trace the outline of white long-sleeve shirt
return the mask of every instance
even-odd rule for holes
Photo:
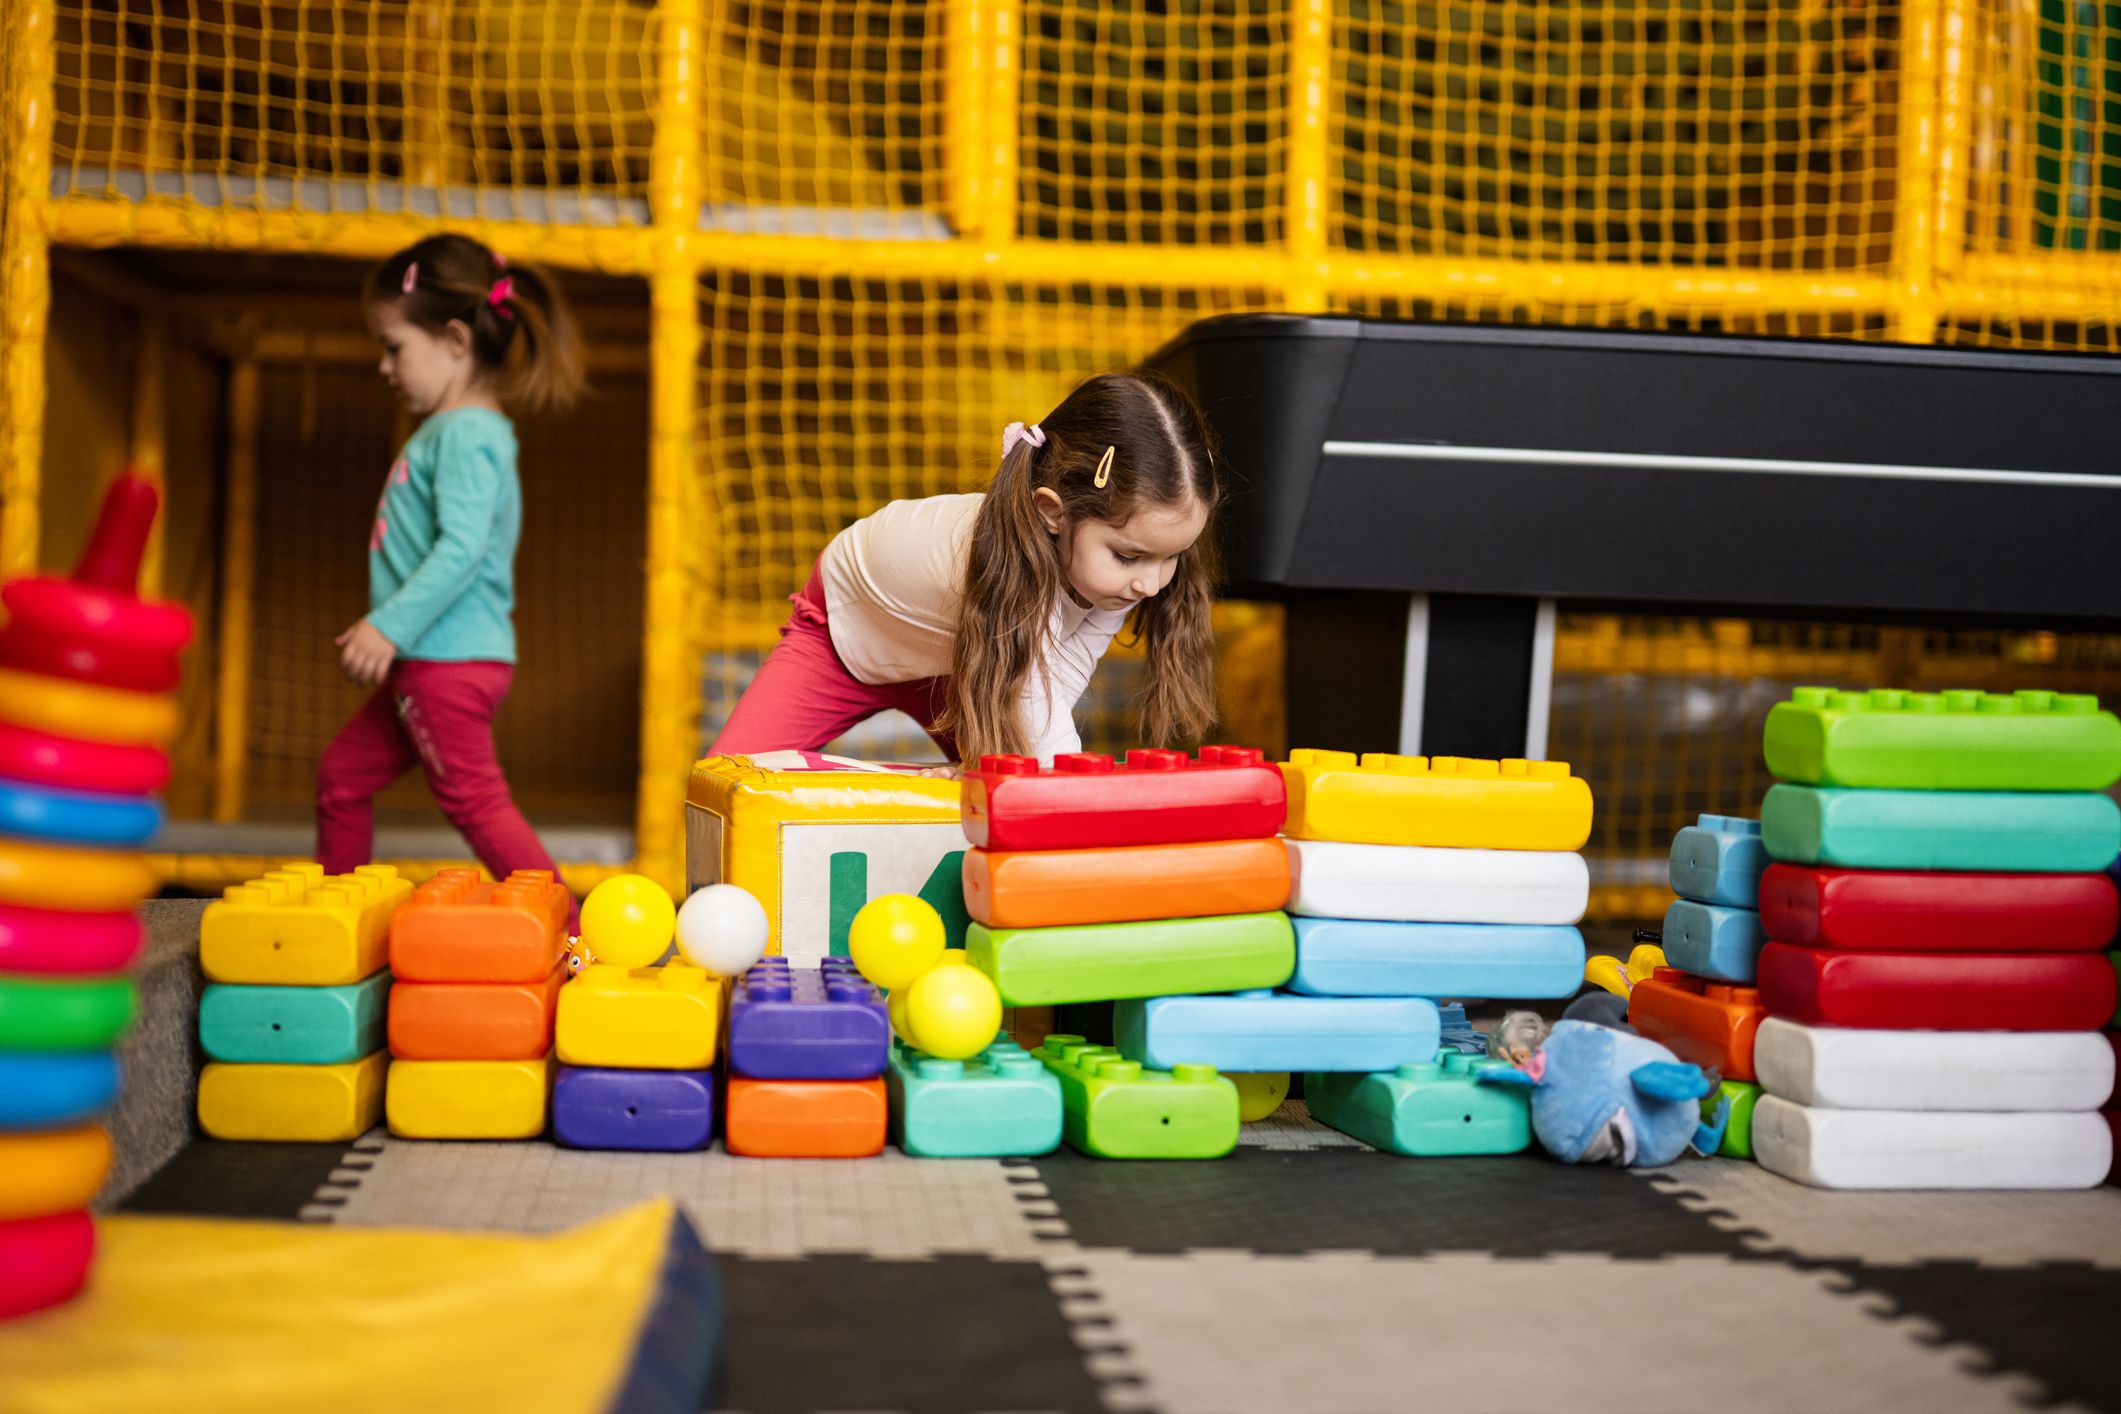
[[[976,493],[892,502],[842,531],[827,547],[819,563],[832,642],[848,672],[867,685],[949,676],[973,525],[984,497]],[[1124,612],[1082,608],[1063,590],[1052,609],[1043,655],[1044,671],[1036,669],[1027,677],[1019,704],[1026,735],[1041,762],[1082,749],[1072,713],[1101,657],[1124,622]]]

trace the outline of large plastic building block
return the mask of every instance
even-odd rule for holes
[[[1669,906],[1663,922],[1662,945],[1670,966],[1714,980],[1752,986],[1756,975],[1758,955],[1768,936],[1759,913],[1750,909],[1703,904],[1683,897]]]
[[[224,1140],[300,1142],[340,1142],[353,1140],[374,1126],[382,1114],[387,1058],[380,1050],[357,1061],[330,1065],[207,1063],[200,1073],[197,1107],[201,1128],[211,1137]]]
[[[85,912],[0,906],[0,973],[109,974],[127,967],[144,941],[144,930],[135,912]]]
[[[1531,1141],[1528,1093],[1519,1087],[1475,1083],[1478,1070],[1507,1063],[1448,1051],[1436,1059],[1374,1074],[1305,1074],[1304,1097],[1313,1118],[1378,1149],[1413,1157],[1512,1154],[1527,1149]]]
[[[1760,877],[1769,863],[1758,820],[1703,813],[1695,824],[1677,831],[1670,851],[1669,878],[1672,889],[1684,898],[1712,905],[1757,909]]]
[[[1435,1002],[1419,997],[1331,997],[1251,990],[1228,996],[1172,996],[1118,1002],[1114,1012],[1115,1045],[1122,1055],[1155,1070],[1169,1070],[1181,1063],[1207,1064],[1223,1071],[1271,1071],[1374,1072],[1434,1057],[1440,1044],[1440,1022]]]
[[[1295,838],[1389,845],[1563,851],[1579,850],[1589,837],[1593,810],[1590,789],[1564,762],[1406,756],[1305,749],[1294,751],[1283,770],[1289,793],[1288,836]]]
[[[892,1039],[884,998],[846,959],[828,958],[817,968],[794,968],[778,957],[764,959],[731,984],[726,1037],[731,1072],[757,1078],[798,1079],[865,1079],[883,1073]]]
[[[111,1050],[137,1015],[137,990],[130,977],[25,976],[0,976],[0,1052],[61,1052]]]
[[[715,1074],[710,1070],[628,1070],[564,1066],[558,1068],[552,1094],[552,1131],[558,1144],[581,1149],[668,1152],[706,1149],[712,1140],[715,1114]]]
[[[390,985],[389,973],[381,972],[363,982],[333,987],[287,987],[208,983],[201,996],[198,1034],[206,1055],[216,1061],[241,1063],[334,1064],[357,1060],[383,1047],[385,1007]]]
[[[522,1061],[402,1061],[391,1064],[386,1092],[385,1112],[391,1134],[403,1138],[445,1140],[525,1140],[537,1138],[545,1129],[551,1081],[550,1059]]]
[[[590,1067],[695,1070],[712,1066],[716,1056],[722,998],[722,983],[701,969],[681,962],[631,971],[609,964],[590,965],[560,990],[556,1025],[557,1053],[563,1063]]]
[[[1290,861],[1283,841],[1275,837],[1123,847],[1021,852],[967,851],[963,863],[963,887],[969,917],[988,928],[1024,928],[1262,912],[1282,908],[1290,894]]]
[[[541,983],[561,960],[566,950],[570,899],[567,889],[544,870],[518,870],[502,883],[482,883],[473,869],[445,869],[413,891],[392,920],[390,932],[391,970],[402,982]]]
[[[114,796],[85,791],[38,787],[0,779],[0,833],[58,843],[120,848],[141,845],[159,829],[164,818],[161,804],[151,797]]]
[[[1837,869],[1777,863],[1762,876],[1761,915],[1770,937],[1788,943],[1853,950],[1937,952],[1978,951],[2072,952],[2106,948],[2121,923],[2121,900],[2108,874],[1958,873]]]
[[[2030,691],[2001,695],[1965,690],[1925,693],[1883,689],[1860,693],[1802,686],[1768,712],[1764,736],[1766,764],[1779,779],[1798,783],[1859,788],[1983,791],[2101,791],[2121,778],[2121,723],[2092,696]]]
[[[1439,1017],[1441,1025],[1441,1049],[1479,1057],[1488,1055],[1487,1035],[1470,1024],[1463,1003],[1445,1001],[1438,1004]]]
[[[1777,942],[1762,950],[1758,990],[1769,1012],[1808,1025],[1908,1030],[2092,1031],[2106,1024],[2115,1007],[2116,979],[2112,967],[2097,953],[2059,954],[1833,952]]]
[[[1582,918],[1588,899],[1590,875],[1581,854],[1554,851],[1455,849],[1359,844],[1319,840],[1288,841],[1292,885],[1288,911],[1299,916],[1359,920],[1517,925],[1573,925]]]
[[[84,1209],[0,1224],[0,1320],[47,1308],[72,1297],[84,1285],[94,1254],[94,1230],[90,1214]]]
[[[976,924],[967,930],[967,959],[994,979],[1005,1005],[1030,1006],[1280,986],[1289,979],[1295,963],[1294,937],[1287,915],[1274,913],[1016,930],[991,930]]]
[[[201,966],[210,981],[239,984],[329,986],[360,982],[386,966],[391,917],[413,890],[390,866],[364,866],[347,875],[327,877],[318,865],[298,864],[228,890],[205,910],[200,927]]]
[[[965,836],[975,846],[1001,852],[1087,849],[1270,837],[1282,830],[1288,801],[1280,774],[1255,748],[1209,746],[1195,760],[1178,751],[1147,749],[1129,751],[1123,765],[1104,755],[1085,753],[1058,756],[1049,770],[1027,756],[987,756],[963,777],[962,824]]]
[[[110,1052],[79,1052],[75,1053],[0,1053],[0,1130],[47,1127],[76,1124],[105,1110],[116,1097],[119,1080],[116,1056]]]
[[[1450,996],[1501,999],[1552,999],[1572,996],[1584,980],[1585,952],[1582,936],[1575,927],[1375,922],[1304,918],[1295,920],[1297,961],[1288,990],[1316,996]]]
[[[2105,869],[2121,850],[2121,809],[2106,795],[2073,793],[1930,792],[1838,789],[1779,784],[1769,789],[1762,806],[1763,836],[1769,855],[1779,861],[1869,869],[2083,873]]]
[[[2100,1112],[2109,1130],[2112,1152],[2106,1182],[2109,1186],[2121,1184],[2121,1107],[2110,1107]],[[0,1310],[0,1315],[5,1315],[4,1310]]]
[[[156,887],[156,876],[136,854],[50,845],[0,836],[0,906],[90,912],[111,912],[132,908]]]
[[[861,1158],[882,1152],[888,1131],[887,1087],[881,1076],[860,1080],[775,1080],[731,1076],[726,1093],[725,1146],[731,1155],[766,1158]]]
[[[1001,1038],[970,1061],[943,1060],[895,1045],[887,1074],[894,1137],[905,1153],[919,1157],[950,1158],[1033,1156],[1050,1152],[1060,1145],[1064,1123],[1060,1081],[1035,1057],[1011,1041]]]
[[[2112,1135],[2101,1113],[1996,1113],[1854,1110],[1809,1107],[1768,1094],[1755,1107],[1751,1134],[1757,1160],[1764,1168],[1794,1181],[1828,1189],[2078,1189],[2096,1186],[2105,1179],[2113,1158]]]
[[[56,1129],[0,1133],[0,1221],[11,1221],[86,1207],[101,1187],[112,1163],[112,1145],[102,1125],[91,1123]]]
[[[2111,1042],[2096,1032],[1939,1031],[1813,1027],[1772,1015],[1761,1027],[1755,1039],[1755,1065],[1764,1088],[1794,1103],[1842,1109],[2006,1112],[2091,1110],[2103,1105],[2114,1091],[2115,1059]]]
[[[1758,990],[1698,979],[1673,969],[1661,968],[1651,977],[1636,983],[1629,997],[1628,1020],[1642,1035],[1665,1045],[1682,1061],[1717,1070],[1725,1080],[1756,1081],[1753,1055],[1755,1035],[1766,1014]]]
[[[568,974],[563,963],[539,983],[399,983],[391,989],[388,1014],[388,1049],[396,1060],[535,1060],[553,1050],[558,999]]]
[[[1759,1082],[1723,1081],[1716,1090],[1701,1100],[1703,1122],[1712,1123],[1717,1110],[1727,1104],[1723,1137],[1716,1152],[1718,1156],[1748,1160],[1755,1158],[1752,1140],[1752,1119],[1755,1108],[1765,1089]]]
[[[1113,1159],[1213,1159],[1234,1149],[1240,1126],[1237,1088],[1211,1066],[1186,1064],[1165,1072],[1146,1069],[1110,1048],[1088,1045],[1080,1035],[1050,1035],[1033,1054],[1059,1079],[1064,1107],[1064,1137],[1071,1146],[1091,1156]]]

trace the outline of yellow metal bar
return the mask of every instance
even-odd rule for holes
[[[127,468],[161,485],[167,501],[166,463],[167,383],[170,344],[168,319],[158,313],[142,311],[139,320],[127,461]],[[169,518],[166,513],[155,518],[144,553],[139,580],[142,595],[161,597],[165,555],[165,531]]]
[[[1017,236],[1017,204],[1020,155],[1021,0],[978,0],[985,22],[987,56],[980,101],[984,110],[982,171],[985,179],[980,226],[984,243],[991,247],[1014,241]]]
[[[1938,320],[1935,285],[1938,252],[1941,242],[1938,167],[1941,149],[1938,95],[1946,0],[1905,0],[1901,13],[1900,123],[1892,251],[1892,311],[1894,338],[1904,343],[1932,343]]]
[[[247,755],[257,479],[257,440],[260,405],[259,365],[245,357],[231,363],[227,395],[228,445],[216,651],[214,820],[225,822],[239,821],[244,814]]]
[[[1941,284],[1941,297],[1951,316],[1973,319],[2010,318],[2027,321],[2044,321],[2121,323],[2121,255],[2055,252],[2014,256],[1968,254],[1950,280]]]
[[[51,127],[54,81],[54,8],[52,0],[9,0],[4,21],[6,62],[12,66],[0,159],[6,167],[4,244],[0,244],[0,415],[7,443],[0,447],[0,577],[34,569],[38,555],[41,458],[46,393],[44,363],[49,303],[48,233]]]
[[[985,234],[986,205],[983,199],[985,184],[981,168],[986,146],[987,105],[982,101],[984,70],[990,56],[981,36],[989,0],[950,0],[946,7],[944,137],[948,177],[948,208],[954,230],[962,237],[977,240]]]
[[[1941,0],[1936,121],[1936,245],[1932,261],[1939,280],[1949,277],[1965,257],[1969,240],[1968,217],[1974,177],[1973,149],[1976,138],[1971,112],[1978,23],[1973,0]]]
[[[1288,270],[1285,286],[1287,307],[1300,313],[1324,310],[1331,289],[1326,271],[1327,239],[1327,191],[1332,33],[1332,0],[1296,0],[1290,15],[1289,86],[1291,108],[1288,123],[1286,238]]]
[[[1330,292],[1343,296],[1477,302],[1502,305],[1563,304],[1578,306],[1602,304],[1676,311],[1722,311],[1741,306],[1770,312],[1863,314],[1884,310],[1892,291],[1886,277],[1863,274],[1757,270],[1727,267],[1632,266],[1597,262],[1532,261],[1465,257],[1402,257],[1336,254],[1326,263],[1325,280]]]

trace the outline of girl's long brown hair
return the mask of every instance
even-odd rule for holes
[[[1142,741],[1153,746],[1198,739],[1215,719],[1211,617],[1214,519],[1221,497],[1220,477],[1203,421],[1184,392],[1152,374],[1104,374],[1084,382],[1041,422],[1044,446],[1020,442],[1003,458],[975,521],[954,646],[950,698],[936,726],[955,735],[962,761],[975,762],[983,754],[1021,754],[1028,746],[1019,702],[1026,679],[1042,663],[1052,608],[1064,585],[1059,541],[1039,516],[1034,493],[1048,487],[1058,495],[1070,525],[1091,519],[1122,525],[1141,505],[1181,506],[1196,500],[1210,515],[1199,541],[1180,556],[1171,583],[1133,610],[1128,628],[1144,646],[1148,681],[1139,716]],[[1095,470],[1107,447],[1116,449],[1106,486],[1095,486]]]
[[[449,232],[424,239],[384,260],[370,275],[364,298],[372,305],[394,306],[407,322],[438,336],[457,320],[470,330],[474,358],[481,369],[498,378],[503,402],[531,411],[566,408],[585,388],[581,343],[572,318],[556,286],[536,268],[504,261],[480,241]]]

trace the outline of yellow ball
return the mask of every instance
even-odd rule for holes
[[[659,884],[639,874],[616,875],[595,887],[584,900],[580,912],[581,939],[599,961],[628,968],[644,967],[656,962],[669,947],[675,930],[676,908],[669,895]]]
[[[890,1026],[894,1034],[906,1044],[917,1048],[906,1013],[908,989],[902,988],[891,992],[887,995],[887,1010]]]
[[[1249,1123],[1266,1119],[1279,1108],[1288,1095],[1291,1077],[1285,1073],[1232,1073],[1226,1077],[1235,1083],[1238,1092],[1241,1121]]]
[[[911,895],[891,894],[870,901],[854,916],[848,936],[848,951],[859,972],[873,984],[889,991],[905,987],[935,964],[945,949],[945,929],[939,913],[924,901]]]
[[[907,989],[906,1014],[919,1050],[943,1059],[962,1060],[977,1055],[994,1041],[1001,1022],[1003,1008],[994,982],[976,968],[944,965],[931,968]]]

